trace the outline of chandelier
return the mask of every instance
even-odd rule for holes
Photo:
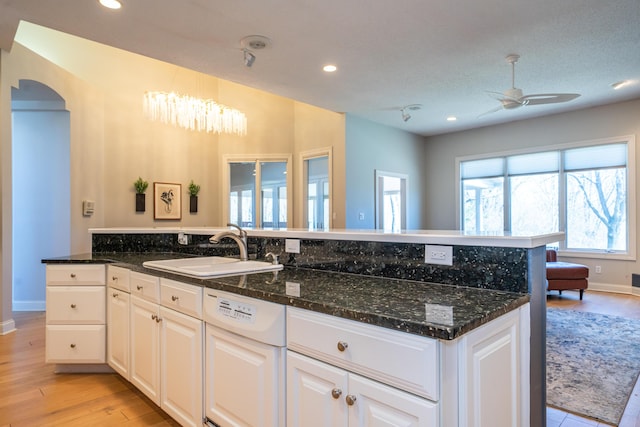
[[[203,99],[185,95],[181,95],[174,92],[169,93],[156,91],[146,91],[144,96],[143,102],[145,114],[149,119],[191,130],[221,133],[237,134],[243,137],[247,132],[247,120],[245,114],[240,111],[217,103],[211,99]]]

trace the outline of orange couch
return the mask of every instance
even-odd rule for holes
[[[561,262],[557,262],[557,252],[554,250],[546,250],[546,267],[547,291],[558,290],[561,295],[563,290],[579,290],[580,294],[580,300],[582,300],[584,291],[588,286],[589,267],[581,264]]]

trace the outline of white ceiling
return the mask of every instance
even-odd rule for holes
[[[262,0],[124,0],[120,11],[105,10],[96,0],[0,0],[0,48],[9,51],[20,19],[212,75],[337,112],[347,112],[369,120],[424,135],[433,135],[598,105],[640,97],[640,84],[616,91],[610,85],[624,79],[640,80],[640,0],[440,0]],[[498,105],[485,91],[503,92],[511,86],[510,68],[504,57],[512,52],[522,55],[516,67],[516,85],[526,93],[579,92],[582,96],[568,103],[520,108],[477,117]],[[264,35],[273,41],[268,48],[255,52],[257,59],[251,68],[245,67],[239,40],[253,34]],[[402,121],[400,107],[410,104],[423,105],[408,122]],[[326,63],[338,65],[338,71],[330,75],[321,70]],[[444,120],[450,114],[459,117],[455,123]]]

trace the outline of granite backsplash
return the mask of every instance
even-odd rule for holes
[[[313,239],[301,239],[299,254],[285,253],[285,238],[252,237],[248,239],[249,258],[263,259],[268,251],[280,255],[280,262],[286,266],[399,279],[404,279],[522,293],[528,293],[527,269],[528,265],[527,249],[521,248],[466,246],[453,245],[453,266],[425,264],[425,244]],[[217,244],[209,244],[209,235],[188,235],[189,244],[179,245],[176,233],[129,234],[92,234],[92,252],[96,254],[160,252],[182,253],[203,256],[233,256],[238,254],[237,245],[230,240]]]

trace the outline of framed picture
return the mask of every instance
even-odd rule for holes
[[[181,205],[181,184],[154,182],[154,219],[161,220],[180,220],[182,208]]]

